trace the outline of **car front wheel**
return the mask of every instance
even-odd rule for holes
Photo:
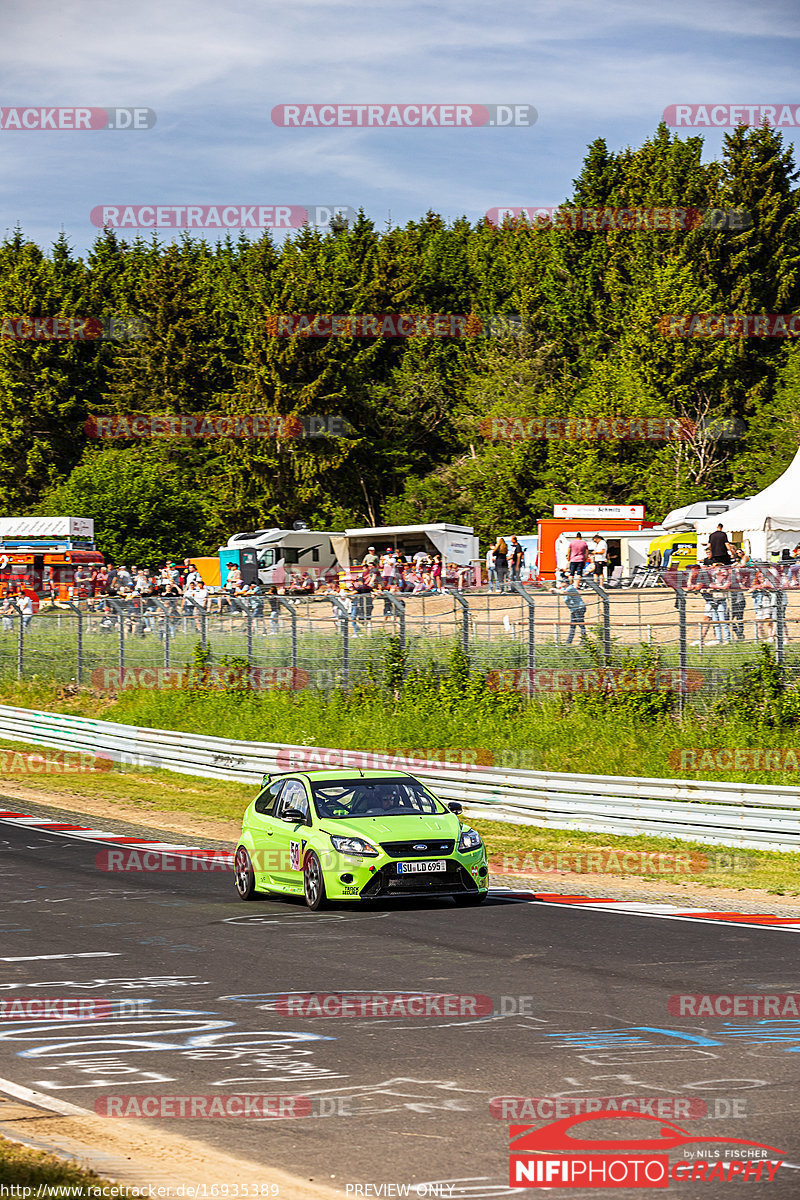
[[[304,891],[306,904],[313,912],[326,907],[327,901],[323,873],[318,857],[314,852],[310,851],[306,859],[304,869]]]
[[[241,900],[246,901],[254,900],[256,894],[254,869],[248,852],[244,846],[239,846],[236,851],[234,866],[235,884],[237,892]]]

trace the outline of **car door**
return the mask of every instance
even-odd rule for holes
[[[299,780],[287,780],[281,793],[272,822],[273,828],[272,841],[275,851],[276,868],[275,881],[285,888],[303,890],[303,863],[310,825],[309,800],[304,784]],[[283,813],[292,807],[303,813],[303,821],[288,822],[281,819]]]
[[[253,863],[256,876],[256,884],[268,885],[277,881],[276,870],[280,860],[280,853],[274,837],[279,823],[275,820],[276,808],[286,781],[282,779],[266,784],[256,797],[250,814],[249,823],[254,843]]]

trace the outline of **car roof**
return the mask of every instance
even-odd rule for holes
[[[287,779],[294,778],[305,779],[312,783],[320,781],[336,782],[357,781],[365,780],[396,779],[400,778],[411,779],[416,778],[409,773],[395,770],[370,770],[362,771],[358,769],[350,768],[349,769],[331,770],[322,769],[310,771],[297,771],[271,774],[271,779]]]

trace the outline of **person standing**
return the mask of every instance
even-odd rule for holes
[[[569,583],[563,590],[564,601],[570,613],[570,629],[566,641],[567,645],[572,644],[576,630],[580,631],[582,645],[586,639],[585,615],[586,606],[579,592],[580,584],[580,578],[576,579],[572,576]]]
[[[494,555],[497,543],[493,543],[488,549],[486,555],[487,580],[489,589],[489,593],[493,593],[496,589],[497,579],[494,559]]]
[[[728,565],[730,561],[730,551],[735,549],[730,542],[727,533],[724,532],[723,525],[720,523],[715,531],[710,534],[708,541],[709,551],[712,564]]]
[[[593,565],[595,579],[599,582],[605,581],[606,571],[608,559],[608,547],[606,542],[599,533],[595,533],[592,538],[592,542],[589,548]]]
[[[521,577],[521,573],[524,556],[524,551],[520,544],[516,535],[512,535],[509,549],[510,581],[519,581]]]
[[[508,549],[504,538],[500,537],[495,544],[494,553],[494,567],[496,575],[498,587],[498,591],[503,594],[506,590],[506,583],[508,572]]]
[[[270,612],[269,623],[269,634],[277,634],[279,631],[279,615],[280,603],[278,599],[278,590],[276,585],[270,587],[268,595]]]
[[[730,578],[728,568],[718,564],[712,574],[712,624],[718,644],[726,643],[731,640],[731,630],[728,618],[727,598],[730,588]]]
[[[371,571],[379,565],[379,559],[374,546],[370,546],[367,553],[362,561],[362,565]]]
[[[745,591],[747,586],[747,573],[744,568],[745,560],[744,551],[738,550],[735,555],[735,560],[730,572],[730,589],[729,594],[732,631],[738,641],[744,640]]]
[[[583,575],[585,567],[589,557],[589,548],[587,543],[583,538],[581,533],[577,532],[574,539],[568,544],[568,570],[571,577]]]

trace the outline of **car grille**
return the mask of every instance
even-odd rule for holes
[[[406,841],[381,843],[382,850],[392,858],[401,859],[435,858],[452,854],[454,849],[454,840],[428,839],[421,837],[414,842]],[[416,846],[423,846],[423,849],[417,849]]]
[[[447,871],[428,874],[397,875],[394,864],[388,864],[376,872],[361,892],[361,897],[365,899],[407,895],[427,896],[432,895],[450,895],[478,890],[476,882],[460,864],[452,860],[447,863]]]

